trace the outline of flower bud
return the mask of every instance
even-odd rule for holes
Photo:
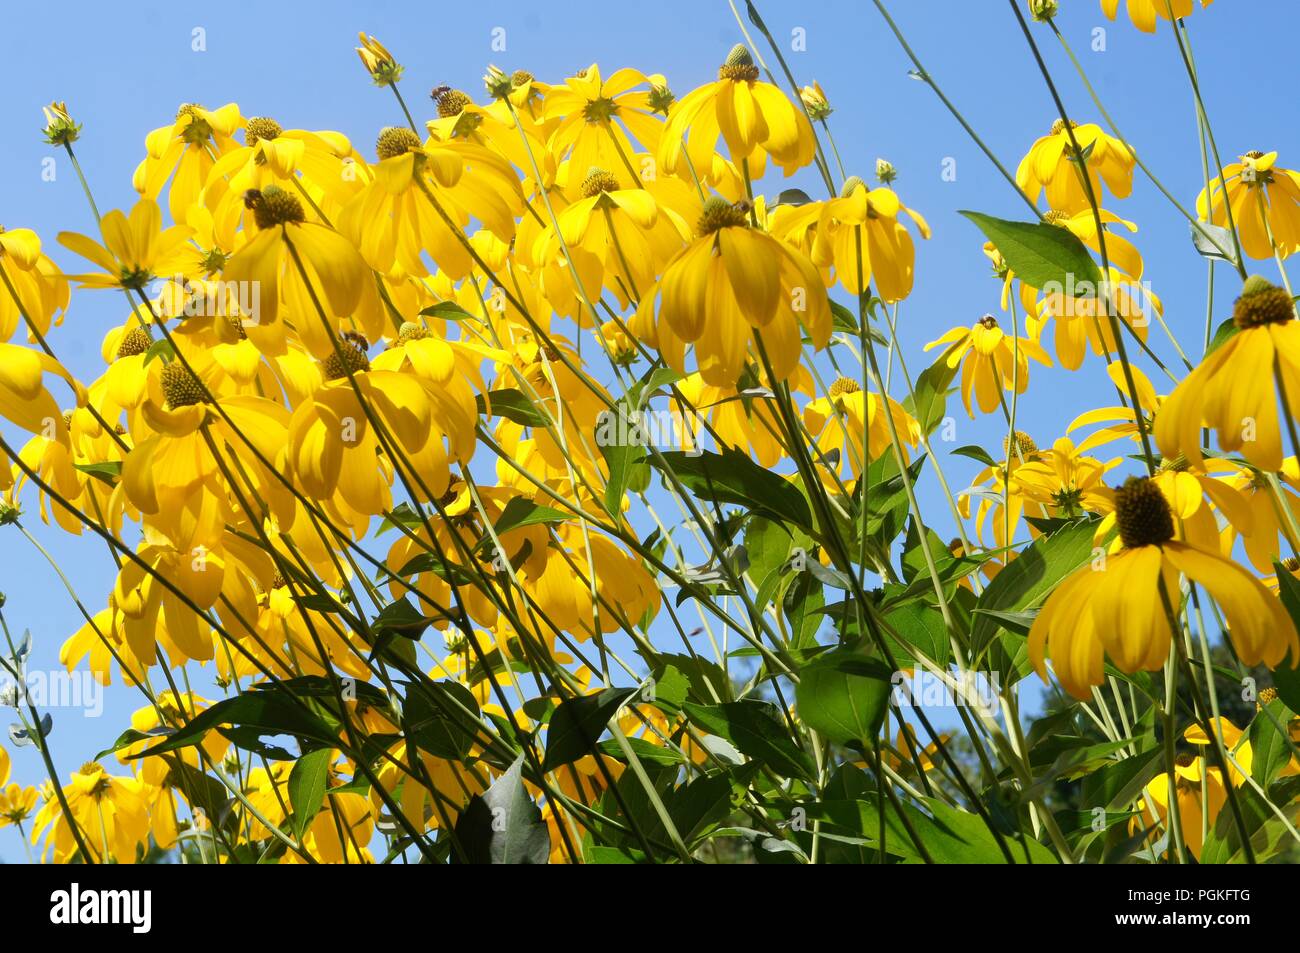
[[[376,38],[363,32],[358,34],[361,45],[355,49],[376,85],[383,86],[396,83],[402,75],[403,68]]]
[[[803,87],[800,91],[800,97],[812,120],[822,120],[829,116],[833,111],[824,92],[815,80],[812,85]]]
[[[56,101],[42,108],[46,123],[44,130],[45,141],[52,145],[69,145],[78,140],[81,126],[73,121],[64,102]]]

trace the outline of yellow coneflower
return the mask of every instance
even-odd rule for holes
[[[149,816],[142,783],[135,778],[109,776],[97,762],[88,762],[71,776],[71,782],[62,789],[73,821],[85,835],[82,839],[93,856],[88,860],[97,863],[115,862],[125,864],[136,863],[137,851],[145,846],[150,830]],[[39,811],[34,821],[33,842],[48,830],[45,850],[52,851],[55,863],[69,863],[78,851],[69,819],[65,817],[58,799],[51,797]]]
[[[1050,208],[1072,214],[1092,207],[1080,177],[1080,164],[1063,120],[1057,118],[1047,135],[1036,140],[1018,167],[1016,175],[1017,184],[1034,203],[1044,191]],[[1081,151],[1086,155],[1086,167],[1094,198],[1100,206],[1102,199],[1102,181],[1118,199],[1127,197],[1131,192],[1134,157],[1125,145],[1094,124],[1072,123],[1070,127]]]
[[[615,294],[623,308],[650,288],[663,266],[691,236],[690,224],[669,208],[661,207],[652,193],[605,169],[590,169],[579,187],[579,198],[557,215],[558,228],[548,225],[534,243],[533,260],[544,269],[544,288],[548,298],[561,315],[581,314],[579,296],[564,248],[568,249],[585,292],[595,301],[604,288]]]
[[[734,386],[751,357],[757,357],[756,336],[760,335],[775,376],[782,381],[793,373],[801,354],[800,326],[807,330],[816,349],[826,346],[831,332],[831,314],[825,289],[814,265],[796,251],[758,229],[750,228],[748,209],[714,197],[704,205],[697,228],[699,237],[670,260],[655,292],[644,295],[633,329],[644,340],[653,340],[669,365],[685,373],[685,346],[692,343],[700,373],[706,383],[726,387]],[[661,298],[657,320],[652,320],[651,308],[656,297]]]
[[[244,196],[259,233],[225,263],[223,278],[227,281],[246,281],[259,290],[256,313],[244,328],[261,350],[274,354],[284,353],[287,332],[278,320],[282,303],[288,305],[294,319],[294,328],[306,348],[320,358],[333,352],[331,335],[325,327],[323,318],[359,326],[362,333],[378,335],[385,325],[374,282],[364,260],[352,243],[325,225],[308,220],[300,199],[274,184],[262,190],[251,190]],[[316,312],[317,301],[327,311],[323,317]]]
[[[751,175],[756,178],[762,174],[768,154],[787,176],[812,162],[815,151],[815,136],[803,109],[791,102],[776,86],[759,80],[760,72],[746,46],[738,43],[719,68],[717,80],[692,91],[672,106],[658,154],[665,171],[679,174],[684,170],[683,151],[699,175],[706,176],[712,166],[712,154],[720,134],[735,163],[749,162]]]
[[[551,86],[545,94],[541,111],[548,124],[553,124],[547,147],[557,163],[567,156],[571,167],[581,172],[593,167],[607,169],[621,167],[628,157],[639,151],[635,144],[652,151],[658,148],[664,126],[655,114],[652,88],[665,82],[662,75],[647,75],[636,69],[622,68],[604,78],[597,64],[593,63],[560,85]]]
[[[804,410],[804,422],[823,454],[838,453],[841,469],[846,463],[856,477],[866,466],[893,445],[886,413],[892,417],[902,448],[904,459],[908,458],[908,447],[916,448],[921,436],[921,426],[902,406],[888,396],[862,390],[859,382],[847,377],[840,377],[830,384],[826,396],[810,401]]]
[[[1004,333],[994,317],[987,314],[969,328],[957,327],[924,346],[927,351],[941,345],[947,345],[944,358],[951,369],[961,365],[961,393],[966,410],[972,418],[971,395],[973,391],[981,412],[990,413],[998,408],[1002,400],[1001,391],[1015,389],[1017,393],[1024,393],[1028,386],[1029,357],[1046,366],[1051,366],[1051,360],[1038,342],[1026,336],[1017,340]]]
[[[910,234],[899,221],[900,212],[910,216],[923,238],[930,238],[930,229],[924,218],[901,203],[895,192],[885,186],[869,190],[859,176],[846,179],[839,197],[822,204],[812,251],[814,262],[823,267],[834,266],[836,276],[844,290],[855,295],[862,293],[874,279],[880,297],[887,302],[899,301],[911,292],[913,281],[914,249]]]
[[[105,214],[100,224],[104,245],[78,233],[60,232],[57,237],[59,243],[103,269],[103,273],[76,274],[67,276],[86,287],[117,288],[141,292],[155,277],[196,276],[201,272],[198,252],[187,243],[194,231],[186,225],[173,225],[163,230],[161,211],[155,201],[146,197],[135,204],[129,216],[116,209]]]
[[[1228,203],[1245,253],[1256,260],[1273,258],[1274,246],[1281,257],[1287,257],[1300,246],[1300,173],[1276,165],[1277,152],[1251,151],[1241,156],[1240,161],[1224,167],[1222,178],[1217,177],[1211,181],[1208,191],[1203,189],[1197,200],[1198,217],[1221,226],[1228,225]]]
[[[1115,493],[1115,514],[1123,549],[1119,553],[1080,568],[1056,587],[1030,628],[1028,654],[1040,677],[1047,681],[1046,659],[1051,658],[1053,670],[1064,688],[1076,698],[1088,698],[1091,687],[1103,683],[1105,656],[1123,671],[1158,670],[1169,656],[1172,634],[1169,615],[1179,612],[1180,573],[1202,586],[1223,609],[1233,649],[1244,664],[1278,667],[1290,653],[1292,665],[1300,658],[1300,639],[1287,612],[1251,573],[1226,558],[1174,540],[1175,530],[1172,510],[1155,481],[1130,477]]]
[[[405,127],[385,127],[375,143],[379,162],[369,169],[374,179],[348,203],[337,223],[340,231],[351,239],[369,266],[381,272],[420,277],[429,273],[421,253],[427,251],[450,278],[458,279],[467,275],[474,264],[459,232],[476,219],[505,243],[515,235],[515,217],[525,210],[520,184],[507,160],[483,146],[460,138],[422,143],[418,135]],[[423,191],[428,188],[452,223],[443,219]],[[378,337],[379,327],[367,336]]]
[[[134,173],[133,186],[145,199],[156,200],[168,179],[172,180],[167,202],[174,222],[184,222],[189,208],[196,203],[217,159],[238,146],[232,136],[244,123],[238,106],[233,102],[212,111],[191,102],[180,106],[172,124],[154,129],[146,138],[146,155]]]
[[[32,321],[41,334],[47,334],[57,312],[66,310],[70,295],[69,282],[56,265],[42,252],[40,239],[32,229],[23,228],[7,229],[0,225],[0,267],[12,288],[0,287],[0,342],[9,340],[23,323],[23,314]]]
[[[1157,25],[1157,17],[1168,20],[1172,9],[1173,19],[1181,19],[1191,15],[1196,8],[1195,0],[1126,0],[1126,7],[1129,18],[1135,27],[1143,32],[1154,33]],[[1116,17],[1120,0],[1101,0],[1102,8],[1108,18],[1113,21]],[[1201,0],[1201,7],[1207,7],[1214,0]]]
[[[1295,307],[1289,295],[1257,275],[1247,279],[1234,306],[1233,320],[1237,330],[1226,342],[1206,356],[1163,403],[1155,421],[1155,437],[1162,454],[1168,457],[1184,456],[1195,464],[1201,464],[1200,428],[1211,427],[1223,452],[1239,452],[1251,463],[1262,470],[1279,471],[1283,463],[1278,406],[1280,385],[1285,387],[1285,412],[1293,418],[1300,414],[1300,324],[1295,319]]]

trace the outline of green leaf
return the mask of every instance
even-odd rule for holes
[[[1087,775],[1083,779],[1080,803],[1116,810],[1128,807],[1141,793],[1143,789],[1154,776],[1164,770],[1164,751],[1159,747],[1154,747],[1136,755],[1102,768]]]
[[[806,807],[809,818],[822,820],[822,835],[847,834],[849,842],[866,844],[886,851],[908,864],[924,864],[925,858],[913,840],[913,832],[930,859],[939,864],[1006,864],[1007,860],[992,832],[979,816],[951,806],[934,798],[921,798],[919,805],[902,801],[901,809],[907,814],[908,826],[902,824],[893,806],[880,807],[873,793],[867,793],[854,800],[830,800],[809,803]],[[1051,864],[1059,862],[1046,847],[1034,840],[1006,838],[1005,842],[1016,863]],[[885,828],[886,844],[879,845],[881,823]]]
[[[215,703],[157,745],[130,756],[131,760],[161,754],[200,743],[208,731],[223,725],[232,725],[237,730],[233,733],[242,740],[278,735],[293,735],[306,750],[320,746],[338,747],[338,733],[319,716],[291,702],[280,694],[278,689],[269,687],[265,689],[254,689]]]
[[[1200,255],[1210,260],[1220,260],[1235,265],[1234,241],[1232,232],[1225,227],[1206,222],[1200,222],[1195,224],[1189,224],[1193,244]]]
[[[703,730],[732,742],[741,753],[765,764],[784,777],[813,778],[814,768],[811,757],[791,739],[788,725],[774,704],[753,700],[745,700],[717,705],[703,705],[687,702],[683,706],[690,719]]]
[[[479,320],[476,316],[466,310],[454,301],[441,301],[419,311],[420,316],[432,317],[445,320],[459,321],[470,320]]]
[[[99,761],[108,755],[113,754],[140,741],[151,741],[168,735],[172,732],[167,728],[156,728],[148,732],[143,732],[129,727],[120,735],[112,745],[96,754],[92,760]]]
[[[1077,288],[1084,282],[1091,282],[1094,294],[1074,297],[1094,297],[1097,286],[1102,281],[1102,275],[1086,246],[1069,229],[1041,222],[1029,223],[1006,220],[971,211],[960,211],[962,215],[971,220],[992,242],[1008,266],[1021,280],[1038,289],[1054,286],[1064,291],[1072,287]]]
[[[604,501],[606,510],[618,520],[621,515],[623,501],[628,490],[638,476],[645,472],[646,447],[644,442],[635,438],[641,434],[639,418],[625,397],[616,403],[616,409],[603,411],[601,419],[597,426],[597,444],[606,462],[609,474]],[[603,431],[614,429],[614,439],[601,439]]]
[[[493,526],[498,537],[512,530],[531,525],[563,522],[571,518],[569,514],[548,506],[540,505],[524,497],[512,497]]]
[[[1236,324],[1234,319],[1230,317],[1221,323],[1216,329],[1206,352],[1206,356],[1215,351],[1238,333],[1239,329]]]
[[[371,630],[377,637],[385,634],[396,635],[410,639],[418,639],[432,621],[422,613],[407,598],[401,598],[384,607],[371,623]]]
[[[941,355],[937,361],[919,374],[912,393],[903,402],[903,406],[917,421],[926,435],[930,434],[941,424],[946,414],[946,400],[952,390],[951,386],[959,367],[949,367],[946,355]]]
[[[878,736],[888,706],[892,685],[890,668],[878,659],[849,649],[838,649],[815,659],[800,670],[800,681],[796,690],[796,703],[800,720],[837,744],[867,745]]]
[[[329,769],[334,753],[331,749],[323,748],[303,755],[291,769],[287,785],[290,803],[293,811],[291,819],[294,832],[300,839],[322,806],[327,788]]]
[[[1242,814],[1243,823],[1239,828],[1233,810],[1222,808],[1203,846],[1199,863],[1210,865],[1245,863],[1247,858],[1241,834],[1241,826],[1245,829],[1250,847],[1257,862],[1265,862],[1288,832],[1283,821],[1274,814],[1267,801],[1247,784],[1235,788],[1235,795]]]
[[[678,751],[662,745],[658,745],[639,737],[629,737],[627,741],[634,754],[643,763],[663,765],[678,765],[683,763],[683,757]],[[619,743],[614,738],[600,743],[598,747],[602,754],[622,763],[628,763],[628,759]]]
[[[502,417],[525,426],[546,427],[550,422],[549,417],[535,406],[522,392],[514,388],[503,388],[490,391],[485,397],[481,393],[477,398],[479,413]]]
[[[1292,667],[1299,660],[1289,655],[1272,673],[1273,681],[1279,697],[1292,711],[1300,711],[1300,667]],[[1279,595],[1293,622],[1300,629],[1300,581],[1280,563],[1275,561],[1274,567],[1279,587]]]
[[[617,689],[609,688],[594,694],[567,699],[560,704],[552,715],[548,728],[543,770],[547,771],[572,762],[592,753],[611,719],[634,692],[632,689]]]
[[[446,680],[436,682],[415,684],[408,683],[402,715],[403,733],[421,749],[436,757],[452,761],[462,760],[468,756],[479,733],[478,717],[480,710],[477,700],[469,689],[457,682]]]
[[[1279,725],[1285,730],[1294,714],[1280,698],[1263,706],[1251,723],[1247,732],[1252,754],[1251,776],[1266,790],[1292,758],[1291,746],[1288,739],[1279,729]]]
[[[547,864],[551,848],[549,831],[536,805],[528,794],[521,777],[524,756],[522,752],[511,766],[489,787],[483,796],[473,795],[455,823],[456,840],[464,853],[463,858],[453,851],[451,861],[478,864]]]
[[[680,709],[690,691],[690,684],[685,675],[674,666],[670,664],[664,667],[662,674],[652,680],[652,704],[671,714]]]
[[[990,467],[997,467],[998,465],[988,452],[981,447],[974,445],[968,445],[956,449],[950,452],[954,455],[958,455],[970,458]]]
[[[791,188],[781,191],[778,195],[774,205],[782,205],[799,206],[807,204],[813,201],[803,190],[795,188]]]
[[[168,363],[176,357],[170,340],[163,339],[153,342],[146,352],[143,364],[147,365],[153,360],[161,357]]]
[[[790,645],[796,649],[805,648],[815,643],[816,635],[821,625],[825,596],[823,583],[811,572],[802,572],[795,575],[782,601],[782,607],[790,628]],[[808,565],[816,564],[816,557],[810,555]]]
[[[989,584],[977,602],[971,634],[972,649],[977,660],[994,639],[1002,623],[990,612],[1019,612],[1039,606],[1060,581],[1088,562],[1092,555],[1095,521],[1085,519],[1070,524],[1049,535],[1041,536],[1005,566]]]
[[[812,518],[808,502],[796,486],[781,476],[756,464],[746,453],[727,447],[721,455],[707,451],[696,453],[673,451],[662,453],[662,460],[652,457],[650,462],[659,469],[670,468],[684,486],[698,497],[716,502],[737,504],[776,520],[808,529],[812,529]]]
[[[115,485],[121,474],[123,466],[122,461],[106,461],[87,464],[74,464],[75,469],[88,474],[111,486]]]

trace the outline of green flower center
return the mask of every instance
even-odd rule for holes
[[[619,189],[618,179],[611,173],[603,169],[592,167],[588,172],[581,185],[581,192],[585,198],[591,198],[605,192],[615,191]]]
[[[137,326],[131,328],[123,335],[116,353],[116,358],[120,359],[137,355],[147,352],[154,342],[150,334],[142,327]]]
[[[747,227],[749,223],[747,218],[750,208],[748,203],[744,201],[733,204],[722,198],[714,196],[705,202],[697,224],[697,231],[700,237],[708,236],[725,227]]]
[[[465,92],[446,86],[437,86],[430,94],[437,107],[438,114],[442,118],[453,118],[463,111],[465,107],[472,104],[472,100]]]
[[[735,44],[723,64],[718,71],[719,80],[730,80],[738,82],[754,82],[759,78],[760,72],[758,68],[754,63],[749,50],[744,44]]]
[[[377,138],[376,147],[377,156],[382,160],[393,158],[411,152],[415,152],[421,150],[422,144],[417,134],[409,128],[389,126],[383,129]]]
[[[274,120],[264,117],[253,117],[247,121],[245,129],[245,138],[247,145],[254,146],[259,140],[276,140],[283,132],[282,126]]]
[[[322,371],[327,380],[337,380],[370,370],[370,362],[367,354],[368,342],[359,334],[345,333],[339,342],[337,350],[321,362]]]
[[[161,375],[161,386],[168,405],[173,410],[188,406],[206,402],[206,393],[204,387],[191,371],[178,361],[172,361],[164,366]]]
[[[253,210],[255,222],[260,230],[289,223],[301,224],[306,220],[302,204],[296,197],[277,186],[272,185],[260,190],[249,190],[245,195],[245,206]]]
[[[1022,431],[1015,430],[1013,437],[1003,437],[1003,453],[1009,458],[1013,455],[1027,459],[1036,454],[1039,450],[1031,437]]]

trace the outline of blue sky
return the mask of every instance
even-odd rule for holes
[[[93,232],[93,221],[70,166],[40,139],[41,105],[62,98],[85,129],[76,149],[102,209],[128,207],[136,198],[129,182],[148,131],[171,120],[180,102],[238,103],[246,116],[270,115],[287,127],[341,130],[368,152],[379,128],[402,119],[389,93],[371,86],[353,50],[358,29],[378,35],[407,68],[402,88],[418,120],[430,114],[427,90],[443,82],[477,94],[488,62],[555,82],[592,62],[664,73],[679,96],[708,79],[740,33],[725,0],[623,4],[574,0],[548,6],[482,0],[473,4],[385,3],[61,4],[10,6],[0,44],[7,79],[0,107],[6,147],[0,153],[0,224],[37,228],[50,254],[69,271],[79,263],[53,241],[58,230]],[[848,170],[870,178],[876,157],[887,157],[900,172],[896,187],[905,203],[927,216],[935,237],[917,245],[916,290],[904,305],[899,331],[912,373],[924,366],[922,344],[997,307],[999,289],[980,250],[982,238],[958,208],[1023,219],[1024,207],[924,84],[908,78],[906,59],[872,5],[864,0],[765,1],[759,6],[801,83],[820,81],[836,109],[831,125]],[[892,0],[890,10],[927,68],[1005,165],[1013,169],[1035,137],[1046,132],[1056,114],[1010,10],[1002,0]],[[1096,0],[1063,0],[1059,24],[1116,121],[1168,187],[1190,208],[1202,183],[1193,102],[1171,30],[1141,35],[1123,17],[1112,25]],[[1300,134],[1282,90],[1292,59],[1294,5],[1283,0],[1217,3],[1188,21],[1207,104],[1225,163],[1249,149],[1278,150],[1284,167],[1300,161]],[[1132,198],[1107,205],[1141,227],[1135,239],[1171,326],[1195,359],[1199,354],[1205,307],[1205,266],[1191,246],[1186,223],[1138,172]],[[33,668],[55,668],[59,646],[82,622],[47,564],[12,530],[0,530],[0,584],[11,628],[34,632]],[[1034,367],[1020,425],[1043,445],[1110,389],[1091,356],[1080,373]],[[105,331],[124,317],[120,295],[80,292],[51,343],[78,377],[100,374],[99,343]],[[117,686],[108,695],[103,718],[57,711],[52,745],[62,775],[117,736],[140,697]],[[114,572],[103,546],[42,526],[30,502],[26,522],[67,570],[91,611],[102,606]],[[1033,28],[1074,118],[1099,119],[1049,30]],[[1005,430],[999,417],[969,422],[954,401],[958,439],[943,450],[975,442],[995,450]],[[14,749],[14,779],[34,784],[43,774],[33,749]],[[927,483],[921,503],[942,533],[949,532],[938,492]],[[1220,267],[1215,320],[1226,316],[1236,282]],[[957,457],[945,469],[956,487],[964,486],[978,465]],[[10,831],[0,832],[0,856],[18,860],[21,849]],[[804,172],[793,181],[817,196],[818,180]],[[806,35],[806,52],[788,49],[795,27]],[[1153,345],[1168,363],[1173,352],[1153,328]],[[1105,29],[1105,52],[1092,52],[1093,30]],[[42,160],[56,160],[54,182],[42,178]],[[492,48],[496,28],[504,29],[505,51]],[[943,178],[945,163],[955,162],[955,180]],[[1254,269],[1275,278],[1271,262]]]

